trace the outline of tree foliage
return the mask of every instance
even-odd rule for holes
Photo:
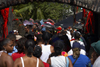
[[[62,17],[67,15],[71,13],[69,12],[71,11],[67,12],[71,7],[68,5],[54,2],[32,2],[34,3],[23,4],[15,6],[14,7],[14,14],[18,17],[23,17],[21,18],[26,19],[33,18],[34,20],[38,19],[38,20],[50,18],[53,19],[58,20],[64,18]]]

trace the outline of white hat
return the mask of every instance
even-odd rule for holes
[[[22,36],[20,35],[16,35],[16,40],[18,40],[22,38]]]
[[[13,30],[13,32],[19,32],[17,30]]]

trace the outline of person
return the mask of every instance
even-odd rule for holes
[[[18,35],[19,34],[17,30],[13,30],[14,33],[12,34]]]
[[[10,56],[7,54],[13,51],[13,42],[9,39],[4,39],[0,44],[0,67],[13,67],[13,61],[11,57],[12,56]]]
[[[8,53],[11,57],[12,53],[19,52],[18,51],[15,46],[16,46],[16,36],[14,34],[10,34],[6,37],[11,40],[12,40],[14,48],[13,47],[13,52],[11,53]]]
[[[14,33],[13,33],[16,37],[16,41],[18,41],[21,37],[22,39],[22,36],[18,34],[20,33],[16,30],[13,30]]]
[[[33,55],[38,58],[40,58],[40,57],[42,54],[42,50],[40,46],[36,45],[35,48]],[[49,67],[49,64],[44,62],[43,61],[44,67]]]
[[[39,46],[42,48],[42,54],[40,58],[43,62],[47,62],[47,58],[48,59],[50,54],[54,52],[54,50],[53,45],[52,47],[49,43],[50,37],[51,39],[51,34],[47,32],[44,32],[42,36],[43,42],[44,43]]]
[[[24,47],[25,52],[25,56],[19,58],[15,60],[14,65],[14,67],[44,67],[43,62],[39,59],[33,56],[33,50],[35,46],[35,44],[33,40],[29,39],[25,42],[25,49]]]
[[[100,62],[100,40],[97,41],[97,42],[95,42],[90,45],[94,48],[94,52],[93,53],[94,53],[94,55],[98,55],[93,57],[94,60],[93,60],[93,67],[100,67],[100,63],[99,62]],[[95,53],[94,52],[95,52]]]
[[[37,45],[41,45],[43,42],[42,38],[42,34],[39,34],[35,37],[37,37],[37,41],[36,39]]]
[[[70,31],[68,30],[65,31],[67,32],[66,35],[67,35],[69,40],[71,41],[71,36],[72,38]]]
[[[66,31],[61,31],[61,33],[59,33],[59,38],[64,41],[64,47],[65,45],[64,50],[64,51],[68,52],[71,48],[70,44],[70,40],[69,40],[67,35],[66,37]]]
[[[62,55],[61,54],[62,50],[63,52],[64,47],[64,43],[60,40],[59,40],[55,42],[54,45],[54,50],[55,52],[50,55],[52,56],[48,59],[47,63],[50,65],[52,66],[50,67],[73,67],[72,64],[71,60],[69,58]]]
[[[79,42],[74,42],[73,45],[72,49],[73,53],[73,55],[69,56],[68,56],[71,60],[73,64],[73,67],[87,67],[91,62],[89,58],[85,55],[80,54],[80,50],[82,47]]]
[[[27,39],[26,38],[22,38],[18,40],[17,43],[16,47],[18,51],[18,52],[12,54],[12,58],[14,62],[17,58],[19,58],[25,56],[24,51],[24,46]]]
[[[80,38],[80,34],[77,30],[74,34],[74,38],[76,39],[70,42],[71,43],[71,47],[73,47],[73,43],[76,42],[80,43],[81,47],[80,52],[81,54],[86,55],[85,47],[84,43],[79,40]],[[71,55],[73,55],[73,52],[71,48],[68,52],[69,57]]]
[[[99,56],[99,55],[94,49],[93,51],[90,58],[91,62],[91,65],[93,65],[95,61]]]

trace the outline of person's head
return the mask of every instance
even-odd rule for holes
[[[45,44],[46,46],[49,41],[51,37],[51,34],[47,32],[45,32],[42,34],[42,38]]]
[[[18,40],[17,43],[16,47],[18,51],[18,52],[22,53],[20,52],[24,52],[24,46],[27,39],[26,38],[22,38]]]
[[[14,34],[17,35],[18,35],[18,31],[17,30],[13,30]]]
[[[32,30],[32,26],[34,25],[27,25],[27,27],[29,31]]]
[[[63,30],[63,32],[62,30],[60,34],[62,35],[66,35],[66,31]]]
[[[54,48],[55,54],[56,56],[61,55],[61,51],[62,52],[64,48],[64,44],[63,41],[59,40],[57,40],[54,44]]]
[[[98,41],[91,44],[91,45],[96,53],[100,56],[100,40]]]
[[[6,37],[9,39],[13,41],[13,45],[15,45],[16,37],[14,34],[10,34]]]
[[[29,34],[25,37],[28,39],[33,39],[33,36],[30,34]]]
[[[27,26],[25,26],[25,32],[29,32],[29,30]]]
[[[42,42],[42,34],[39,34],[35,37],[37,37],[37,42]]]
[[[16,39],[16,36],[14,34],[10,34],[6,37],[13,41],[17,40]]]
[[[33,27],[33,29],[36,29],[37,25],[34,24]]]
[[[79,40],[80,36],[80,34],[77,30],[74,34],[74,38]]]
[[[4,39],[1,43],[0,48],[1,46],[1,50],[6,50],[8,52],[6,53],[11,53],[13,50],[13,44],[12,40],[8,39]]]
[[[26,53],[28,57],[32,57],[33,53],[33,52],[35,45],[34,41],[30,39],[28,39],[25,43],[25,53]]]
[[[80,51],[81,47],[80,43],[79,43],[75,41],[73,44],[72,48],[73,54],[73,58],[78,58],[80,54]]]
[[[90,59],[92,64],[94,64],[95,60],[98,58],[99,54],[94,50],[91,55],[91,59]]]
[[[42,50],[40,46],[35,46],[35,49],[33,55],[38,58],[40,58],[41,54],[42,54]]]

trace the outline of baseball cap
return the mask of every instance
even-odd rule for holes
[[[73,42],[73,44],[72,49],[77,48],[81,49],[81,47],[80,43],[79,43],[77,41]]]

